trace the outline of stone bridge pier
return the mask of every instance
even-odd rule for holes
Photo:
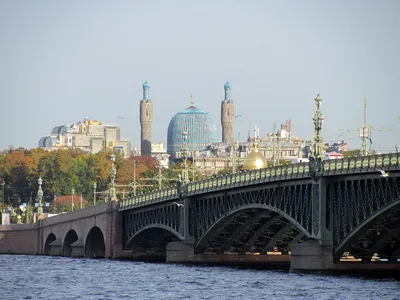
[[[291,263],[290,267],[291,271],[298,271],[325,270],[334,269],[333,245],[332,222],[332,213],[330,188],[328,186],[329,179],[326,177],[320,177],[313,185],[311,198],[312,204],[312,233],[313,239],[294,245],[293,245],[291,253]]]

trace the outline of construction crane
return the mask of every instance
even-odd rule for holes
[[[392,129],[390,128],[372,128],[372,126],[368,125],[367,118],[367,103],[366,94],[364,94],[364,116],[363,125],[361,128],[355,129],[339,129],[339,131],[358,131],[359,133],[359,137],[361,138],[362,142],[361,151],[361,155],[369,155],[371,151],[372,145],[372,131],[377,131],[381,132],[386,131],[392,131]],[[369,143],[369,150],[368,147],[368,141]]]

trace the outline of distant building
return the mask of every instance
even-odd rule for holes
[[[131,145],[128,140],[120,138],[120,129],[118,125],[113,125],[103,124],[99,121],[93,120],[86,118],[81,122],[78,122],[54,127],[49,136],[42,137],[39,141],[38,146],[50,150],[69,148],[77,148],[89,153],[97,153],[109,149],[122,151],[125,157],[129,157],[131,154]]]
[[[164,143],[160,142],[161,143],[152,143],[151,150],[151,156],[155,157],[164,169],[169,167],[169,155],[165,149],[164,147]]]
[[[171,120],[168,127],[167,136],[167,152],[171,157],[172,159],[180,157],[181,151],[183,144],[183,133],[187,131],[187,145],[189,152],[199,151],[204,149],[209,145],[215,142],[216,127],[212,118],[208,113],[201,109],[196,108],[194,105],[193,98],[191,98],[191,106],[177,113]]]
[[[231,101],[231,84],[227,81],[224,86],[224,99],[221,103],[221,115],[222,137],[222,141],[223,143],[232,144],[234,141],[233,128],[234,130],[234,121],[235,117],[234,110],[234,104],[232,99]]]
[[[152,130],[152,126],[153,106],[152,101],[149,97],[149,93],[150,87],[149,83],[147,81],[142,85],[143,91],[143,98],[140,102],[140,113],[141,135],[141,155],[151,155],[151,148]]]
[[[335,142],[331,143],[328,143],[324,144],[325,150],[327,152],[339,152],[339,153],[343,151],[348,151],[348,144],[346,141],[342,140],[340,141]]]

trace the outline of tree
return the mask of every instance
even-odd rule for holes
[[[97,189],[100,191],[105,190],[108,188],[109,178],[109,173],[111,166],[111,161],[110,161],[106,152],[100,152],[98,153],[93,155],[93,181],[97,183]]]
[[[35,167],[34,162],[32,158],[25,155],[24,151],[20,150],[16,150],[9,153],[3,158],[3,162],[0,166],[0,174],[3,180],[5,181],[7,190],[9,195],[17,194],[22,197],[27,197],[30,193],[34,184],[33,179],[34,181]]]
[[[343,158],[352,157],[356,157],[361,156],[361,150],[359,149],[353,149],[355,150],[341,151],[341,153],[343,156]]]
[[[80,204],[81,200],[80,195],[74,194],[75,195],[69,194],[71,195],[60,196],[55,199],[52,204],[53,210],[53,212],[58,213],[71,211],[72,209],[72,198],[73,200],[74,206],[74,210],[80,209]],[[84,209],[87,205],[87,201],[83,196],[82,198],[82,206]]]
[[[93,175],[94,166],[93,161],[88,154],[80,154],[73,158],[71,168],[69,172],[72,177],[72,186],[77,193],[81,193],[85,195],[92,195],[93,183],[94,173]]]

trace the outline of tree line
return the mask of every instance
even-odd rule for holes
[[[47,151],[41,148],[31,149],[11,149],[0,153],[0,183],[4,182],[4,201],[6,207],[18,207],[22,204],[30,201],[33,206],[38,189],[38,178],[42,178],[43,201],[50,204],[50,211],[55,212],[53,208],[62,207],[65,211],[68,207],[63,202],[68,201],[74,189],[74,200],[75,208],[79,207],[80,195],[84,198],[85,204],[92,205],[94,200],[94,183],[96,183],[96,195],[97,201],[103,201],[109,187],[111,163],[110,157],[112,152],[101,152],[94,154],[89,154],[77,149],[66,149],[51,151]],[[136,192],[158,188],[156,180],[145,180],[155,178],[159,172],[157,160],[149,156],[132,156],[126,159],[117,151],[115,162],[117,172],[115,181],[119,198],[133,194],[132,185],[135,170],[135,176],[138,184]],[[162,177],[170,180],[164,180],[163,185],[173,184],[172,179],[177,177],[177,172],[180,166],[175,166],[171,168],[162,170]],[[3,196],[1,190],[0,200]]]

